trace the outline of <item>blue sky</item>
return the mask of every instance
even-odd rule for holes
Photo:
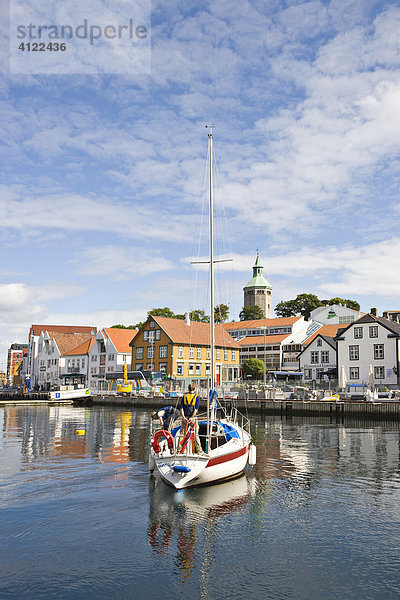
[[[226,241],[221,249],[235,259],[222,276],[227,280],[219,289],[217,301],[230,302],[232,320],[237,318],[242,305],[242,288],[250,278],[257,248],[261,253],[265,276],[273,287],[273,305],[307,291],[325,299],[334,296],[358,299],[363,310],[400,309],[399,163],[400,141],[400,8],[397,2],[369,0],[168,1],[151,3],[151,74],[130,75],[12,75],[9,66],[8,16],[5,2],[2,13],[1,139],[0,224],[0,364],[10,343],[26,340],[30,323],[93,324],[102,327],[117,323],[131,324],[143,319],[150,308],[167,305],[177,312],[205,306],[206,284],[200,279],[198,300],[188,291],[192,277],[186,260],[195,253],[203,206],[202,187],[207,141],[205,123],[215,123],[214,138],[219,176],[216,195],[226,215]]]

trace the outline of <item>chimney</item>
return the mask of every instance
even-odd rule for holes
[[[185,322],[189,327],[190,325],[190,321],[189,314],[187,311],[185,314]]]
[[[379,316],[378,315],[377,312],[377,308],[371,308],[370,310],[370,314],[374,316],[375,317]]]

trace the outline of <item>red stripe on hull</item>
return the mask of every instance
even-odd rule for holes
[[[241,449],[231,453],[216,457],[210,459],[206,466],[206,468],[232,460],[237,458],[243,455],[248,451],[248,447],[246,446]]]

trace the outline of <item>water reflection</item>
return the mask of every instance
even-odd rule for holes
[[[193,489],[176,491],[166,485],[158,478],[152,477],[149,482],[150,509],[149,514],[148,536],[149,544],[156,554],[166,555],[172,552],[175,556],[175,563],[184,578],[189,578],[196,565],[196,547],[200,536],[212,529],[217,529],[220,520],[224,517],[242,509],[248,502],[252,492],[251,480],[242,475],[241,477],[221,484]],[[204,553],[201,560],[207,560],[207,553]]]
[[[151,409],[10,406],[0,410],[0,499],[2,563],[0,567],[0,598],[26,598],[26,581],[30,581],[30,600],[61,598],[68,600],[132,597],[156,597],[166,588],[177,597],[222,598],[226,589],[233,598],[301,600],[379,598],[400,597],[398,580],[400,525],[400,424],[366,421],[330,422],[326,420],[267,417],[261,414],[252,417],[252,429],[257,448],[257,465],[242,478],[221,485],[175,492],[156,479],[149,480],[147,464],[150,435]]]

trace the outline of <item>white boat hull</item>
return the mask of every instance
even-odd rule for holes
[[[243,472],[247,464],[250,444],[250,436],[245,433],[243,439],[233,439],[216,449],[211,451],[207,456],[192,454],[171,453],[167,450],[158,454],[151,450],[157,470],[164,481],[176,489],[182,489],[195,486],[207,485],[237,476]]]

